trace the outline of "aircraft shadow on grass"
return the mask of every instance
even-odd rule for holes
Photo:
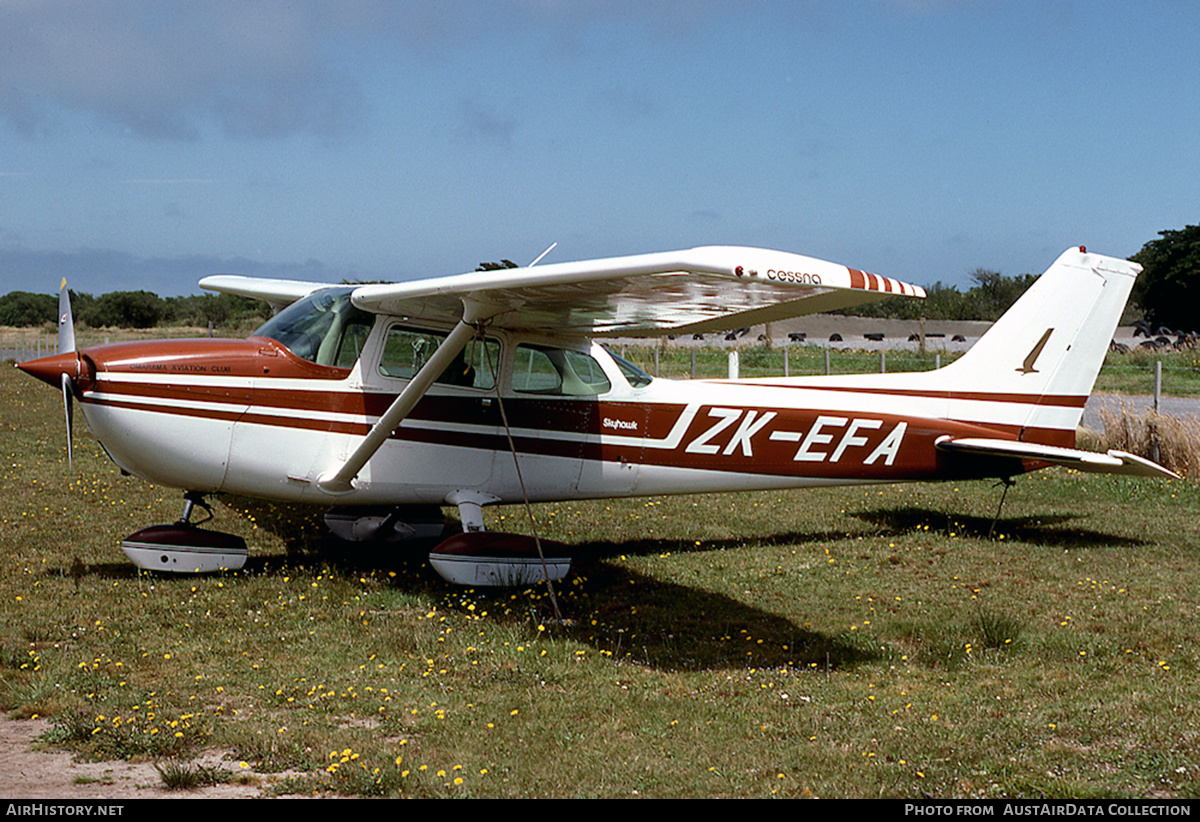
[[[925,527],[943,534],[958,533],[966,536],[987,538],[989,534],[1004,535],[1006,541],[1014,540],[1042,547],[1088,549],[1144,546],[1145,541],[1072,525],[1075,521],[1088,518],[1086,514],[1042,514],[1000,518],[994,522],[991,517],[948,514],[944,511],[914,507],[854,512],[852,516],[879,527],[886,535],[901,536]]]
[[[566,625],[554,626],[554,631],[618,658],[665,670],[747,669],[830,670],[842,668],[873,659],[877,654],[863,646],[808,628],[728,595],[647,575],[612,561],[616,557],[745,549],[748,541],[731,539],[705,542],[704,547],[680,546],[679,540],[640,540],[629,542],[591,542],[574,545],[571,575],[555,584],[556,597]],[[435,592],[454,591],[431,568],[425,558],[435,539],[422,546],[400,549],[336,543],[322,561],[361,571],[384,568],[397,572],[391,584],[408,589]],[[470,588],[468,597],[476,612],[487,611],[490,619],[525,622],[551,622],[555,615],[543,584],[518,588]],[[753,541],[757,544],[818,542],[842,536],[835,533],[790,533]]]
[[[744,669],[833,670],[870,660],[877,654],[862,646],[810,628],[727,595],[640,573],[612,560],[617,557],[685,553],[711,553],[746,548],[748,542],[758,545],[823,543],[845,535],[831,532],[791,532],[755,538],[706,540],[701,547],[672,540],[645,539],[626,542],[594,541],[574,546],[572,573],[554,587],[565,622],[552,630],[617,658],[664,670]],[[387,584],[409,591],[438,595],[453,590],[428,566],[427,553],[437,540],[413,541],[400,547],[343,542],[310,526],[315,522],[310,511],[281,509],[254,511],[258,529],[276,534],[289,548],[287,555],[256,555],[252,553],[239,575],[296,573],[299,568],[338,568],[351,575],[383,570],[393,573]],[[514,588],[473,588],[468,593],[478,612],[487,611],[493,620],[526,623],[552,620],[555,613],[542,585],[518,590],[518,603],[513,603]],[[78,584],[89,577],[131,579],[140,572],[126,563],[112,562],[49,571],[75,577]]]
[[[566,624],[554,630],[615,657],[666,670],[701,670],[714,668],[808,670],[845,668],[877,657],[877,652],[807,627],[724,594],[644,574],[612,561],[615,557],[690,553],[717,554],[747,549],[747,545],[818,545],[844,539],[844,531],[792,531],[749,538],[709,539],[699,546],[673,539],[586,542],[575,545],[572,574],[555,587]],[[426,562],[427,552],[438,540],[415,541],[402,547],[344,543],[322,529],[316,513],[288,506],[264,507],[252,511],[260,530],[275,534],[289,549],[288,555],[251,556],[241,574],[272,574],[304,567],[337,567],[350,574],[387,569],[395,574],[388,584],[416,592],[435,593],[449,589]],[[1051,514],[1001,518],[995,532],[1032,545],[1060,548],[1134,547],[1143,541],[1072,526],[1081,515]],[[926,527],[933,531],[985,538],[992,528],[992,518],[955,515],[926,507],[860,511],[850,515],[875,527],[878,537],[895,538]],[[513,607],[511,589],[472,589],[470,597],[477,610],[488,610],[493,619],[524,622],[553,619],[553,609],[541,586],[531,586]],[[137,571],[125,563],[103,563],[60,572],[66,575],[129,578]]]

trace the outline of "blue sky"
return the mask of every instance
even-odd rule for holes
[[[1197,223],[1200,216],[1200,5],[1185,1],[881,0],[858,2],[495,0],[288,2],[116,0],[6,0],[0,7],[0,290],[54,291],[63,275],[81,292],[149,289],[164,294],[198,293],[196,279],[217,272],[310,279],[402,279],[458,273],[503,256],[525,265],[555,241],[548,263],[721,243],[755,245],[812,255],[916,283],[969,284],[968,271],[981,267],[1012,275],[1041,271],[1070,244],[1127,257],[1163,230]]]

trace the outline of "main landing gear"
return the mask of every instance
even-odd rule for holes
[[[529,536],[484,530],[482,504],[498,501],[476,492],[465,491],[452,494],[448,501],[458,506],[463,531],[444,540],[431,550],[428,561],[442,578],[454,584],[482,587],[523,586],[560,580],[569,572],[571,560],[570,548],[561,543]]]
[[[139,569],[178,573],[206,573],[224,570],[238,570],[244,565],[248,553],[245,541],[236,535],[202,529],[197,526],[213,518],[212,510],[199,492],[187,492],[185,496],[183,517],[173,524],[153,525],[131,534],[122,541],[121,548],[126,555]],[[208,514],[196,524],[190,520],[197,505]]]

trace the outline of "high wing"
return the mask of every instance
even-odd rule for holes
[[[200,287],[219,292],[260,299],[269,303],[276,312],[315,291],[329,286],[332,284],[275,279],[266,279],[249,277],[238,275],[212,275],[199,280]]]
[[[713,247],[465,274],[392,284],[361,286],[352,296],[355,306],[371,312],[420,319],[456,321],[463,316],[463,299],[469,299],[499,327],[581,336],[645,336],[725,330],[813,313],[842,309],[891,295],[926,296],[922,288],[829,262],[790,253],[745,247]]]
[[[497,327],[572,336],[628,336],[724,330],[856,305],[892,294],[925,297],[921,288],[828,262],[789,253],[742,247],[702,247],[689,250],[463,274],[403,283],[359,286],[350,297],[357,308],[378,314],[451,323],[455,326],[341,465],[316,478],[316,486],[332,495],[351,492],[359,472],[476,333],[475,324],[487,321]],[[253,280],[222,275],[202,279],[201,287],[281,301],[298,299],[313,291],[316,284]]]

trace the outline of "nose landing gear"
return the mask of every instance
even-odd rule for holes
[[[209,573],[217,571],[240,569],[245,563],[248,553],[245,540],[233,534],[202,529],[190,520],[196,506],[203,508],[207,515],[200,523],[208,522],[214,514],[199,492],[187,492],[185,496],[183,517],[175,523],[149,526],[130,535],[121,542],[122,551],[139,569],[175,573]]]

